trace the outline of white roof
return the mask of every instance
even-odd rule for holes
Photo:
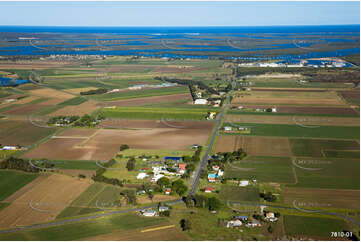
[[[137,179],[143,179],[148,176],[147,175],[146,173],[140,173],[137,175]]]
[[[194,104],[206,104],[209,102],[205,99],[196,99],[194,102]]]

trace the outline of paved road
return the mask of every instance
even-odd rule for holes
[[[198,168],[195,174],[194,173],[194,178],[191,190],[190,191],[189,195],[194,195],[195,192],[198,186],[201,174],[203,170],[207,165],[209,156],[209,154],[213,146],[214,141],[217,135],[218,130],[222,122],[224,113],[230,101],[231,95],[232,95],[232,91],[230,91],[225,102],[222,110],[218,116],[215,129],[213,131],[210,143],[209,144],[205,154],[202,159],[201,163]]]

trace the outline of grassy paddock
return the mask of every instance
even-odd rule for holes
[[[8,197],[27,184],[39,176],[39,174],[33,173],[28,173],[15,171],[5,170],[0,170],[0,201],[3,200]]]

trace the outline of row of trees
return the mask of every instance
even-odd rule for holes
[[[197,194],[193,196],[188,196],[184,198],[184,202],[185,202],[187,207],[207,208],[210,210],[208,211],[216,211],[220,209],[222,205],[221,201],[216,197],[208,197],[204,195],[198,194]]]
[[[103,88],[99,88],[99,89],[90,90],[88,91],[80,92],[80,95],[92,95],[99,94],[103,94],[109,91],[108,90],[108,89]]]
[[[9,157],[9,158],[0,162],[0,169],[10,169],[21,170],[21,171],[37,173],[41,170],[40,169],[34,166],[30,165],[31,164],[27,161],[20,158]]]
[[[105,168],[100,168],[96,170],[96,174],[92,176],[92,179],[97,182],[101,182],[114,185],[121,186],[121,187],[123,186],[123,182],[116,178],[110,178],[106,177],[103,175],[106,171],[106,169],[107,168],[115,164],[116,161],[113,159],[112,159],[107,162],[103,164],[103,165]]]

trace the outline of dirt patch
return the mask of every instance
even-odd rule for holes
[[[338,93],[342,95],[343,98],[348,99],[360,99],[360,90],[357,90],[353,91],[339,91]]]
[[[59,137],[63,137],[67,136],[72,137],[88,137],[94,134],[97,130],[98,129],[89,129],[75,128],[71,128],[66,130],[57,136]]]
[[[90,100],[75,106],[72,105],[66,106],[65,107],[55,111],[56,112],[51,113],[50,116],[54,116],[65,115],[65,116],[76,115],[81,116],[85,114],[89,114],[98,109],[99,109],[99,105],[98,107],[97,102]]]
[[[295,200],[297,204],[301,203],[309,207],[316,206],[328,208],[330,207],[337,208],[355,209],[360,210],[360,201],[359,203],[360,195],[360,190],[345,190],[323,189],[319,189],[297,188],[286,188],[284,196],[286,203],[291,205]]]
[[[14,201],[7,207],[0,211],[0,217],[2,218],[0,222],[0,228],[5,228],[35,224],[54,220],[56,216],[72,202],[76,198],[91,184],[91,180],[82,180],[63,175],[53,174]]]
[[[156,96],[141,98],[123,100],[110,102],[106,102],[107,107],[108,106],[140,106],[145,104],[160,103],[166,103],[187,99],[191,100],[191,96],[190,93],[185,93],[183,94],[176,94],[160,96]]]
[[[301,77],[301,75],[299,74],[283,74],[280,73],[276,74],[271,74],[257,75],[251,77],[253,78],[288,78]]]
[[[215,150],[215,152],[231,152],[238,149],[238,148],[242,148],[248,155],[271,156],[291,156],[291,151],[289,142],[287,138],[260,137],[246,136],[241,136],[223,135],[218,138]]]
[[[68,133],[62,134],[58,137],[53,138],[33,150],[26,153],[23,157],[30,158],[44,158],[53,159],[76,160],[110,160],[119,150],[120,144],[127,144],[134,149],[163,149],[186,150],[193,144],[205,145],[213,126],[208,127],[200,129],[193,129],[159,128],[140,130],[126,130],[104,129],[98,129],[96,133],[87,137],[79,137],[79,134],[72,136]],[[76,132],[71,130],[67,132]]]

